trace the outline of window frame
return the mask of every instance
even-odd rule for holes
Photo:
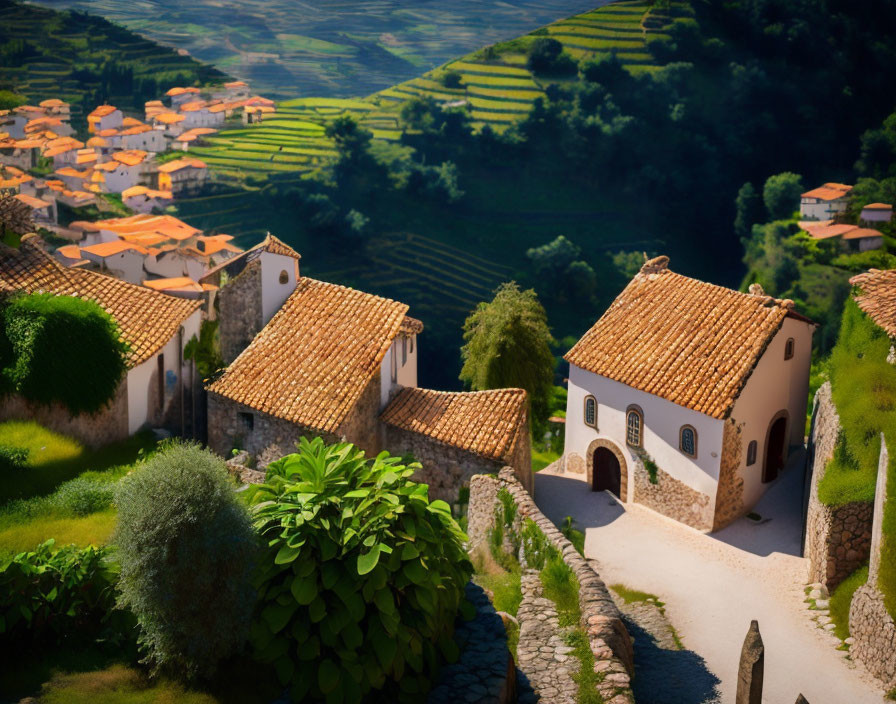
[[[638,449],[643,449],[644,445],[644,430],[645,430],[643,410],[638,406],[633,404],[628,406],[626,410],[626,421],[625,425],[626,435],[626,446]],[[638,441],[636,445],[630,441],[630,418],[631,414],[635,414],[638,418]]]
[[[597,429],[597,413],[598,407],[596,399],[593,395],[589,394],[584,398],[583,405],[583,420],[585,425],[592,428]],[[594,404],[593,421],[589,423],[588,420],[588,404],[590,400]]]
[[[752,466],[756,464],[758,453],[758,442],[755,440],[753,440],[748,443],[746,459],[746,466]]]
[[[785,343],[784,359],[787,360],[793,359],[794,355],[795,347],[795,341],[793,337],[788,337]]]
[[[693,459],[697,459],[698,455],[698,434],[696,428],[689,424],[684,424],[679,431],[679,450],[686,456]],[[683,440],[685,431],[690,430],[693,435],[693,453],[690,453],[685,450]]]

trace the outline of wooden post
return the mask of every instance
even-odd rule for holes
[[[764,663],[764,648],[757,621],[753,620],[744,641],[740,659],[735,704],[761,704],[763,685]]]

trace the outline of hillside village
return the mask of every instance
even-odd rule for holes
[[[338,270],[320,275],[325,249],[356,249],[366,268],[394,272],[365,214],[344,204],[440,199],[440,211],[475,229],[451,140],[512,173],[511,149],[563,133],[555,107],[568,100],[577,121],[594,101],[614,117],[585,126],[569,143],[586,154],[584,133],[627,129],[608,89],[631,79],[653,95],[652,73],[668,88],[690,69],[671,59],[698,31],[691,4],[620,1],[487,49],[369,98],[321,107],[255,96],[247,80],[164,84],[138,115],[106,103],[81,112],[57,97],[0,111],[0,525],[0,641],[10,667],[0,668],[0,702],[256,702],[541,704],[881,704],[896,697],[896,454],[896,206],[896,175],[880,144],[888,140],[896,164],[896,114],[864,141],[853,181],[842,168],[815,188],[791,171],[769,177],[761,195],[747,181],[734,201],[746,272],[741,282],[695,240],[672,252],[627,241],[605,272],[565,236],[525,251],[532,272],[504,265],[498,288],[467,291],[462,348],[446,350],[430,329],[445,322],[414,296],[418,271],[405,266],[385,295]],[[248,177],[216,149],[236,130],[243,144],[281,140],[279,118],[321,109],[327,118]],[[224,203],[258,189],[256,220],[278,224],[251,241],[181,206],[219,194]],[[424,364],[460,356],[460,384],[445,388],[419,372]],[[312,239],[295,238],[273,211],[285,203],[290,216],[330,222]],[[335,151],[293,165],[290,150],[325,136]],[[643,169],[635,179],[645,201],[659,197],[660,170]],[[578,334],[557,336],[546,298]],[[513,222],[554,214],[539,198]],[[554,51],[548,71],[534,67],[538,42]],[[445,247],[408,231],[400,246]],[[849,282],[838,295],[835,278],[811,278],[828,266]],[[525,98],[507,99],[496,86],[508,77]],[[294,185],[313,169],[325,169],[307,193]],[[446,266],[440,294],[464,285]],[[574,220],[610,216],[572,204]],[[611,42],[611,57],[592,64],[599,42]],[[408,227],[420,227],[420,214],[406,201]],[[669,110],[676,124],[688,108],[683,100]],[[268,167],[287,178],[254,181]],[[708,42],[700,61],[722,51]],[[819,321],[819,299],[832,302]]]

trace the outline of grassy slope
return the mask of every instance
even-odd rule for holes
[[[9,87],[26,96],[32,102],[53,98],[59,98],[71,103],[74,119],[84,115],[85,108],[106,100],[127,111],[142,114],[144,104],[137,102],[134,87],[121,80],[114,80],[104,85],[101,80],[83,74],[84,68],[93,71],[108,61],[132,69],[135,84],[150,78],[164,91],[172,85],[217,82],[227,77],[222,72],[97,17],[79,13],[59,12],[8,0],[0,0],[0,47],[26,39],[26,53],[23,57],[0,60],[0,88]]]

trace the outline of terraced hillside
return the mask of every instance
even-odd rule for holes
[[[308,95],[339,97],[365,95],[403,81],[478,47],[518,35],[558,18],[573,14],[608,0],[442,0],[438,3],[428,0],[322,0],[297,4],[294,0],[242,0],[238,3],[215,0],[128,2],[117,0],[39,0],[40,4],[84,10],[104,16],[161,43],[186,50],[199,59],[248,81],[263,95],[283,99]]]
[[[672,2],[670,10],[660,10],[640,0],[622,0],[549,25],[520,38],[488,47],[408,81],[374,94],[363,100],[345,100],[333,98],[302,98],[279,103],[276,117],[256,126],[222,132],[210,139],[210,146],[195,148],[195,154],[225,174],[235,177],[289,171],[299,175],[313,171],[333,152],[332,144],[324,137],[324,124],[343,113],[353,115],[379,139],[396,141],[400,136],[398,114],[402,104],[415,96],[427,96],[444,103],[456,103],[467,107],[478,129],[487,124],[500,132],[528,114],[535,99],[543,95],[547,85],[557,83],[558,79],[535,76],[525,66],[527,48],[540,36],[549,35],[562,43],[566,51],[577,59],[598,58],[614,52],[629,71],[636,73],[654,70],[658,67],[647,47],[649,42],[661,42],[668,38],[665,31],[677,18],[691,11],[684,2]],[[447,88],[441,79],[448,71],[460,73],[460,88]]]
[[[72,113],[75,120],[100,103],[108,101],[128,111],[142,113],[144,101],[156,97],[173,85],[218,82],[228,79],[222,72],[98,17],[78,12],[60,12],[8,0],[0,0],[0,89],[10,89],[24,95],[33,102],[57,97],[72,104]]]

